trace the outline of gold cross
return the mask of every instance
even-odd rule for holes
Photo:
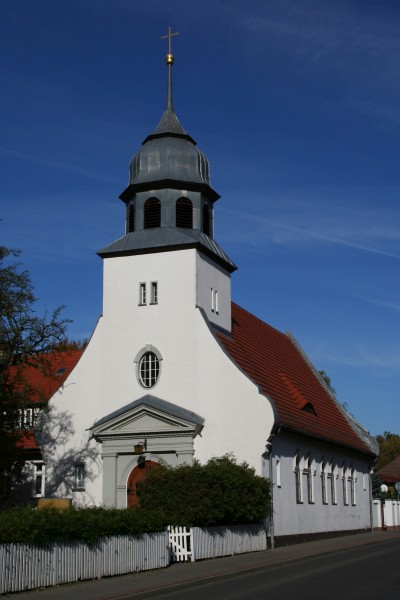
[[[171,27],[169,27],[169,32],[167,35],[161,36],[161,39],[165,39],[168,38],[168,42],[169,46],[167,47],[169,48],[168,51],[169,54],[172,54],[171,39],[174,36],[180,35],[179,34],[178,32],[174,33],[171,32]]]

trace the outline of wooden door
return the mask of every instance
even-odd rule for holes
[[[131,472],[128,478],[127,485],[127,504],[128,508],[138,506],[139,504],[138,488],[141,482],[145,480],[150,469],[159,467],[159,464],[153,461],[145,460],[137,465]]]

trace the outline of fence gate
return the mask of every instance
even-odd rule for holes
[[[174,527],[169,525],[168,529],[169,535],[170,558],[170,562],[184,562],[195,561],[192,552],[192,532],[190,528],[178,526]]]

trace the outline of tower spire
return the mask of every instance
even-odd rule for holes
[[[167,35],[161,36],[161,39],[168,39],[168,52],[165,59],[168,67],[168,77],[167,98],[167,102],[166,109],[173,109],[172,88],[172,66],[174,62],[174,57],[172,51],[172,47],[171,38],[180,34],[177,32],[172,33],[172,28],[169,26]]]

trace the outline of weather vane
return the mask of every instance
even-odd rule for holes
[[[167,35],[161,36],[161,39],[165,39],[168,38],[168,53],[166,56],[166,62],[168,65],[172,65],[174,61],[174,57],[172,53],[172,49],[171,38],[174,36],[176,36],[180,34],[178,32],[172,33],[171,29],[173,28],[169,27],[169,32]]]

